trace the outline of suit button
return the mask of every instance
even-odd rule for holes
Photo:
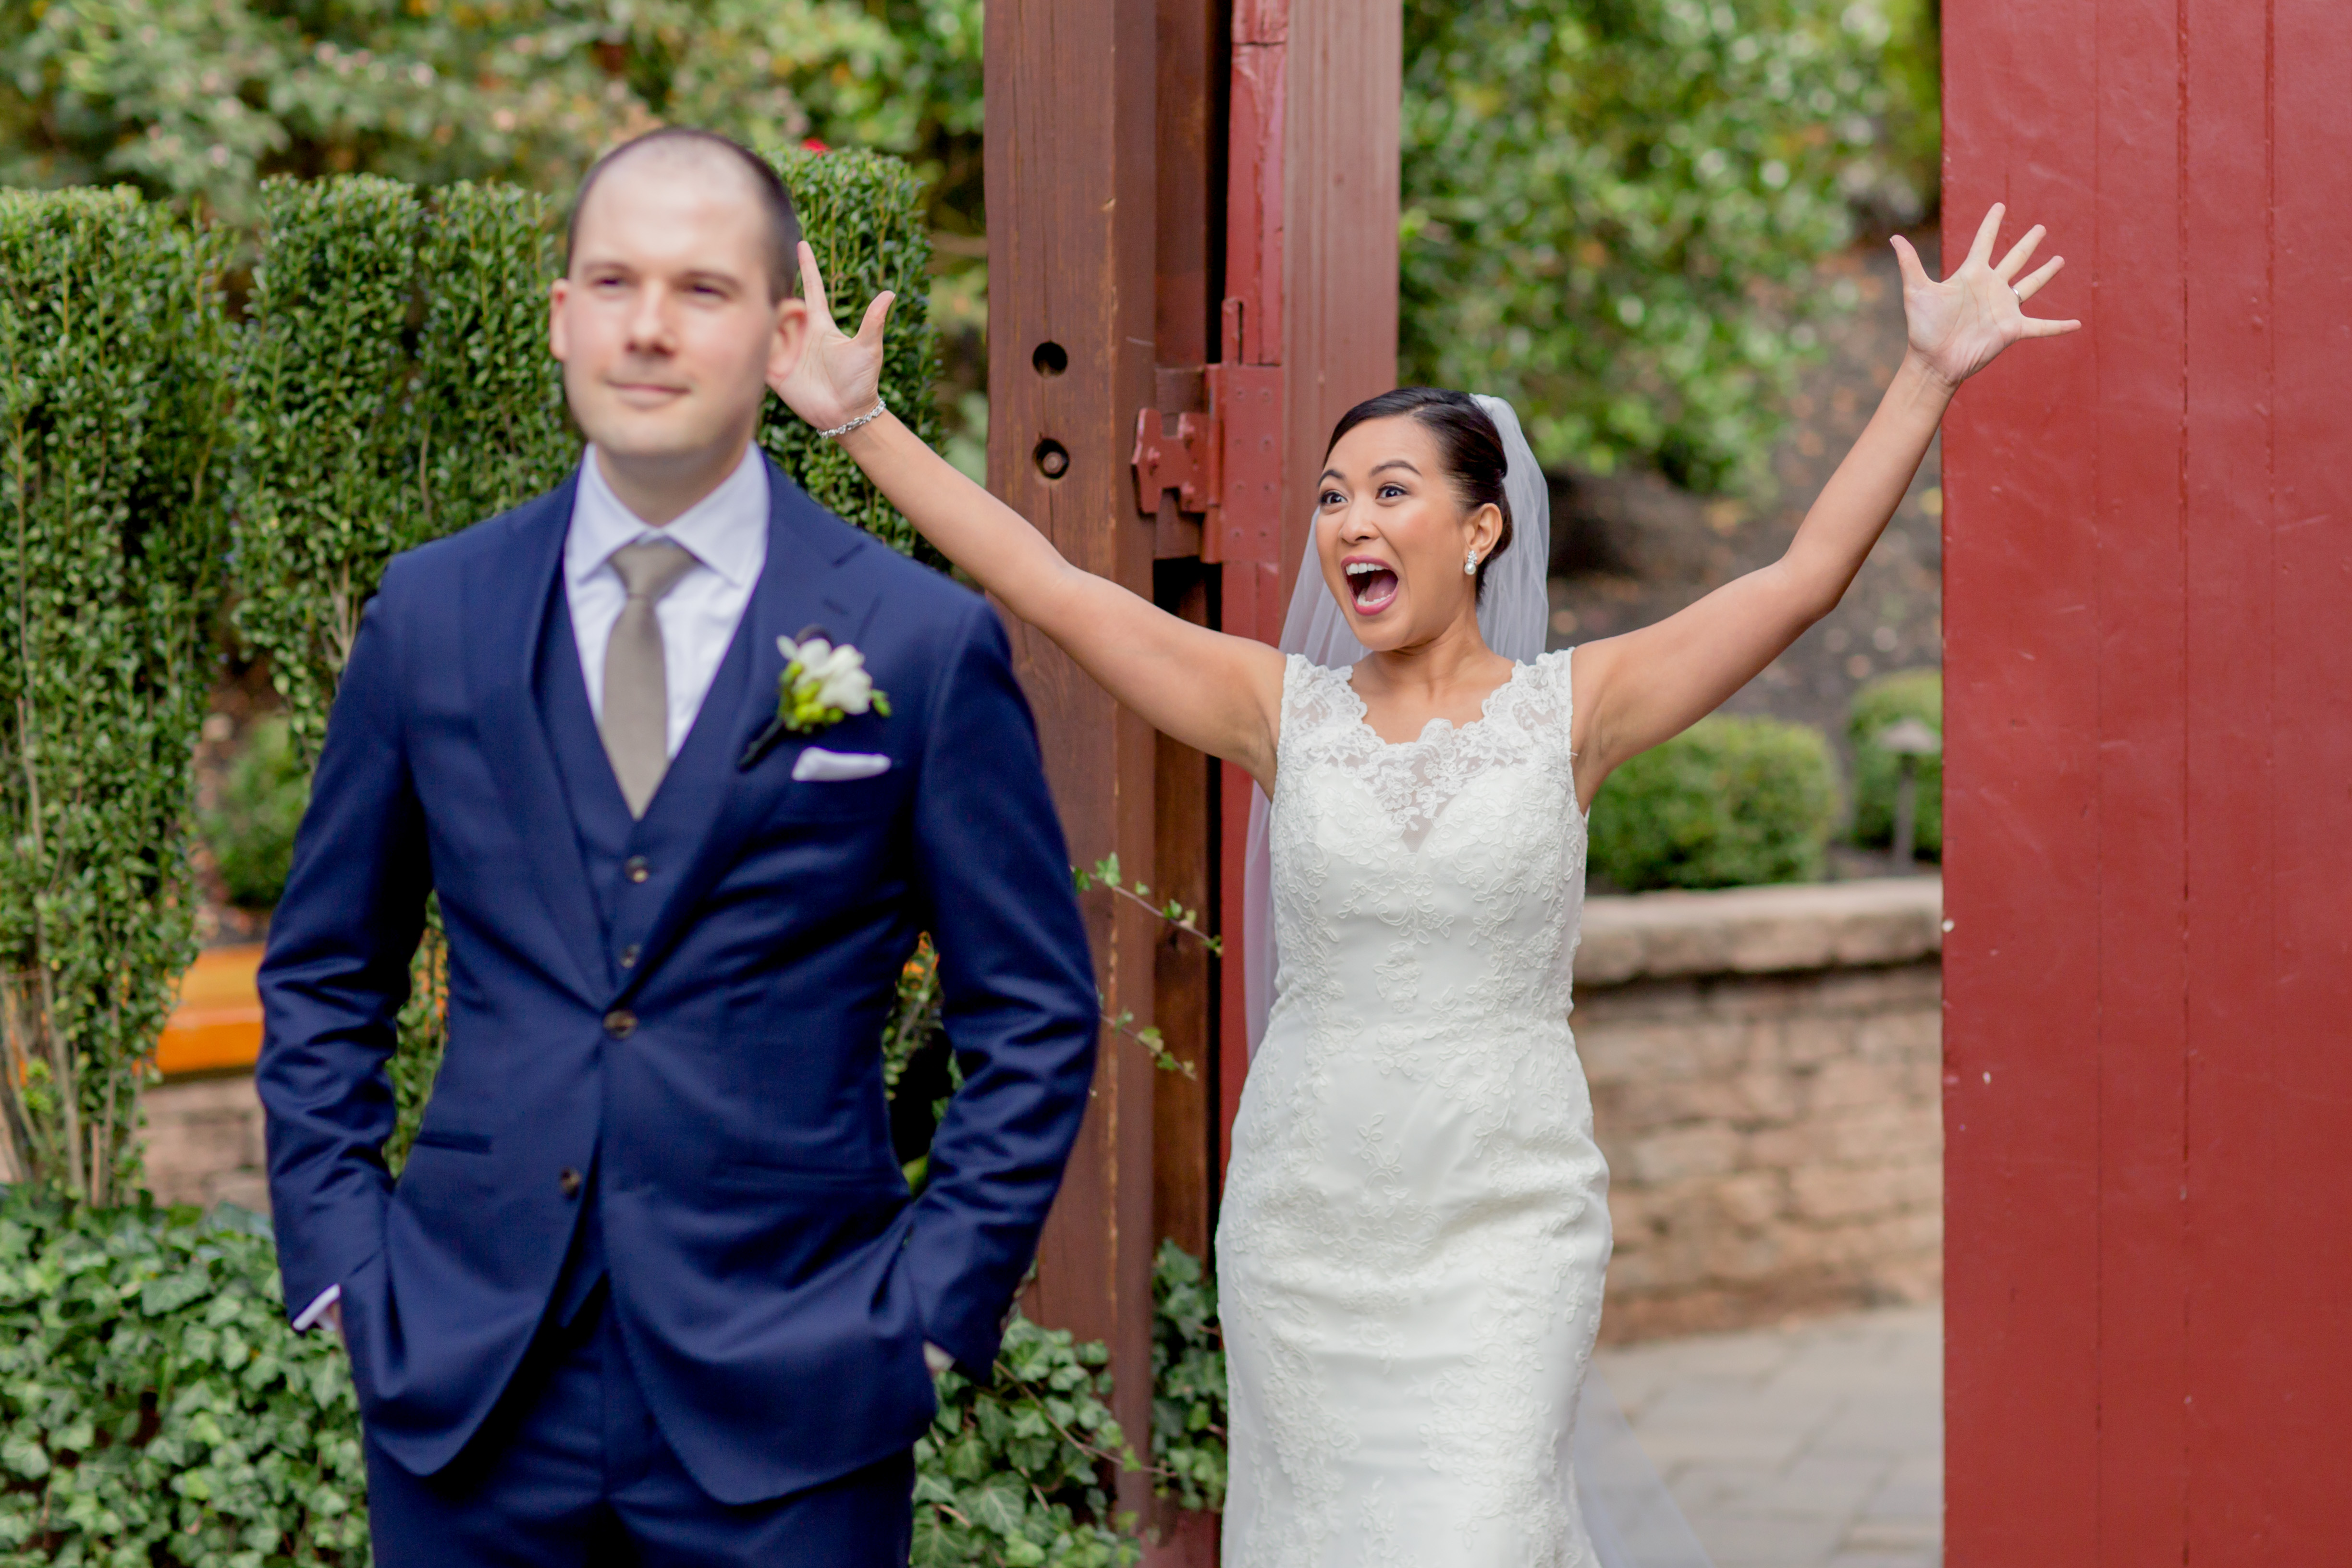
[[[646,881],[650,874],[650,868],[646,860],[642,856],[633,856],[625,860],[624,870],[627,880],[634,884],[641,884]]]
[[[626,1039],[634,1033],[637,1021],[634,1013],[626,1009],[616,1009],[608,1013],[604,1019],[604,1026],[608,1035],[614,1039]]]
[[[559,1173],[558,1184],[562,1195],[568,1199],[576,1198],[580,1193],[583,1185],[583,1178],[577,1169],[566,1168]]]
[[[617,957],[620,966],[625,969],[633,969],[638,960],[640,950],[639,945],[632,943],[624,947]]]

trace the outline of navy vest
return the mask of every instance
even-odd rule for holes
[[[672,870],[699,847],[692,824],[677,821],[677,791],[658,789],[643,819],[632,819],[604,751],[587,694],[562,573],[558,574],[535,662],[533,692],[557,766],[599,920],[606,982],[616,994],[632,969],[659,908],[654,869]],[[686,771],[706,775],[732,767],[730,720],[742,707],[751,664],[747,610],[685,742],[664,780]],[[570,1324],[605,1277],[605,1259],[597,1171],[593,1163],[580,1195],[581,1216],[553,1300],[553,1321]]]

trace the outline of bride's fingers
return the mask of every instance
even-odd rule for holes
[[[2032,299],[2064,265],[2064,259],[2063,256],[2053,258],[2022,280],[2014,284],[2014,289],[2021,304]]]
[[[887,318],[895,301],[895,293],[886,290],[877,295],[867,308],[856,340],[860,347],[880,350]]]
[[[2083,323],[2078,320],[2053,320],[2024,318],[2021,336],[2029,338],[2044,338],[2065,334],[2079,330]]]
[[[1928,276],[1916,249],[1906,237],[1898,234],[1893,237],[1891,242],[1897,255],[1899,268],[1904,284],[1906,289],[1916,286],[1922,288],[1932,286],[1933,280]]]
[[[1997,239],[2000,225],[2005,215],[2005,204],[1996,203],[1990,208],[1982,221],[1964,263],[1990,264],[1992,247]]]
[[[2012,280],[2029,260],[2047,233],[2043,226],[2034,225],[2011,248],[1992,270],[2005,281]]]
[[[822,326],[831,326],[833,321],[824,283],[812,247],[807,241],[802,240],[797,247],[800,273],[803,298],[808,305],[814,321]]]

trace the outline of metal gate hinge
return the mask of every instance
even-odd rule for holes
[[[1148,515],[1157,512],[1161,492],[1177,490],[1179,511],[1202,515],[1221,505],[1223,429],[1213,402],[1212,410],[1177,415],[1172,431],[1160,408],[1144,408],[1138,412],[1136,444],[1132,459],[1139,510]]]

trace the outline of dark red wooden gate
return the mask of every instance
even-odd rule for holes
[[[1992,199],[2049,226],[2071,267],[2035,310],[2086,319],[2082,336],[2023,349],[1964,392],[1946,430],[1948,1560],[1958,1567],[2352,1563],[2352,4],[2326,0],[1945,0],[1948,256]]]

